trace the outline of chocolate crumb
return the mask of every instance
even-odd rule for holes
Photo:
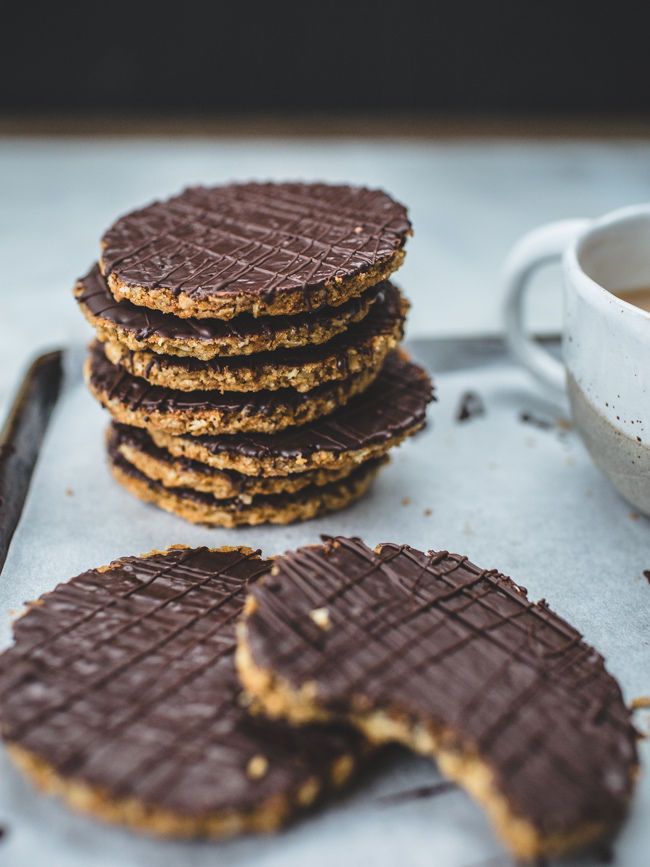
[[[476,392],[470,391],[466,391],[461,397],[456,416],[456,421],[460,423],[477,417],[485,414],[485,406],[480,396]]]
[[[7,834],[7,828],[4,826],[0,825],[0,841],[1,841],[6,838]]]
[[[428,516],[427,517],[432,515],[433,511],[431,508],[425,508],[423,511],[424,516]]]
[[[523,423],[529,424],[541,430],[551,430],[556,424],[548,419],[540,417],[528,412],[522,411],[519,416],[519,420]]]
[[[643,576],[645,577],[649,584],[650,584],[650,569],[645,569],[647,570],[643,570]]]
[[[385,805],[389,805],[427,798],[458,788],[454,782],[447,780],[443,780],[432,784],[420,786],[415,788],[379,797],[378,801]]]

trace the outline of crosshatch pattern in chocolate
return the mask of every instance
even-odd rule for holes
[[[247,638],[255,665],[271,670],[295,687],[315,681],[318,705],[343,716],[361,699],[363,710],[380,709],[404,713],[413,723],[428,722],[442,729],[464,749],[475,750],[492,770],[514,813],[523,816],[544,833],[562,833],[588,822],[616,823],[623,815],[632,789],[637,757],[634,731],[617,682],[606,671],[602,657],[582,640],[581,634],[549,609],[545,602],[529,602],[525,590],[497,571],[480,569],[463,557],[445,551],[424,553],[404,545],[384,544],[377,554],[357,539],[337,538],[284,555],[275,561],[277,572],[251,591],[258,604],[247,622]],[[330,629],[322,630],[310,619],[309,611],[324,608],[328,611]]]
[[[361,739],[349,730],[319,728],[297,730],[250,716],[239,700],[241,691],[234,668],[235,622],[242,609],[246,587],[269,568],[270,562],[247,550],[217,551],[199,549],[172,549],[145,558],[126,557],[104,571],[90,570],[58,586],[15,623],[15,644],[0,657],[0,721],[4,738],[46,761],[60,777],[76,779],[100,788],[112,798],[133,797],[146,804],[185,815],[252,810],[274,795],[294,790],[313,775],[327,779],[330,764],[341,754],[359,749]],[[253,783],[246,772],[250,759],[262,754],[268,763],[268,771]]]
[[[293,183],[251,183],[211,187],[191,187],[169,200],[157,202],[119,218],[102,238],[103,273],[115,275],[127,285],[167,289],[201,299],[217,294],[256,294],[268,300],[284,290],[303,290],[307,294],[332,279],[354,276],[394,256],[402,247],[411,227],[404,207],[382,191],[358,187]]]

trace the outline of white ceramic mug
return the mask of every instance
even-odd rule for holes
[[[505,327],[508,344],[515,357],[540,381],[555,389],[567,389],[574,423],[595,462],[630,504],[650,516],[650,313],[615,296],[612,292],[650,287],[650,203],[621,209],[595,220],[566,220],[544,226],[523,237],[513,249],[506,263]],[[540,265],[562,258],[564,289],[563,364],[526,334],[523,318],[523,303],[531,275]]]

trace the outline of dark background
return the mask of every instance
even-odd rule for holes
[[[143,3],[118,0],[78,3],[36,3],[14,0],[1,5],[0,108],[4,115],[45,112],[86,113],[90,112],[236,114],[259,113],[411,113],[581,116],[599,114],[647,115],[650,110],[650,3],[558,0],[412,0],[331,2],[303,0],[228,0]]]

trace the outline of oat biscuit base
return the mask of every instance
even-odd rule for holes
[[[419,752],[436,758],[442,772],[461,784],[485,809],[500,837],[518,859],[559,855],[612,834],[624,818],[637,772],[636,734],[617,682],[607,673],[602,657],[543,602],[529,602],[526,591],[498,572],[482,570],[464,558],[444,551],[423,553],[404,545],[384,544],[371,551],[358,539],[337,538],[278,557],[271,573],[250,595],[240,629],[237,665],[243,684],[268,715],[300,722],[343,718],[357,726],[372,742],[399,741]]]
[[[256,318],[249,314],[243,314],[231,320],[179,318],[169,314],[114,299],[97,265],[77,283],[74,293],[83,315],[95,330],[99,341],[118,341],[132,351],[149,351],[170,355],[208,360],[220,356],[237,356],[325,343],[367,315],[387,284],[382,282],[336,307],[323,307],[317,310],[295,315]]]
[[[258,316],[292,314],[340,304],[387,278],[403,263],[403,246],[412,229],[404,207],[380,190],[312,183],[247,183],[208,188],[195,186],[166,201],[159,201],[119,218],[102,238],[100,265],[114,298],[185,317],[230,319],[245,312]]]
[[[235,623],[241,611],[246,587],[268,569],[268,562],[248,548],[191,549],[177,546],[136,557],[126,557],[78,576],[45,594],[14,624],[14,645],[0,656],[0,726],[11,757],[42,791],[61,796],[74,808],[101,819],[158,835],[222,837],[247,831],[271,831],[344,783],[361,759],[363,744],[351,730],[329,731],[322,727],[301,731],[248,715],[234,670]]]
[[[149,430],[154,442],[174,456],[198,461],[216,469],[229,469],[249,475],[281,476],[321,469],[335,470],[347,468],[384,454],[425,427],[427,405],[434,399],[432,382],[425,370],[410,361],[406,353],[398,349],[389,355],[379,376],[368,389],[333,414],[306,425],[272,434],[238,434],[227,436],[173,436],[161,431]]]
[[[353,463],[334,470],[314,470],[282,477],[265,478],[241,474],[231,470],[216,470],[204,464],[183,458],[173,458],[167,450],[155,446],[145,430],[112,423],[107,432],[107,446],[117,452],[144,475],[168,488],[190,488],[197,491],[208,493],[218,499],[238,498],[242,501],[250,503],[255,495],[295,493],[309,486],[321,487],[349,476],[357,465]]]
[[[378,371],[368,370],[339,382],[327,383],[305,394],[292,389],[244,393],[211,391],[186,392],[150,385],[146,380],[133,376],[107,359],[100,344],[94,343],[83,371],[90,392],[111,414],[116,422],[177,435],[188,434],[194,435],[231,434],[248,431],[274,433],[295,425],[303,425],[332,412],[366,389],[377,375]]]
[[[388,353],[401,341],[408,304],[401,296],[398,289],[389,284],[385,293],[375,304],[366,318],[326,344],[291,350],[278,350],[233,358],[202,360],[163,355],[149,351],[134,351],[117,341],[109,340],[103,344],[105,353],[110,362],[123,368],[133,375],[146,379],[150,384],[185,391],[201,390],[238,391],[244,392],[288,388],[303,392],[309,391],[324,383],[344,380],[354,375],[379,371]]]
[[[218,500],[209,494],[186,488],[167,488],[143,474],[121,456],[109,451],[109,465],[114,478],[131,493],[144,502],[151,503],[192,523],[229,528],[258,525],[268,523],[281,525],[312,519],[331,512],[342,510],[358,500],[367,492],[379,468],[386,459],[373,460],[357,468],[343,480],[320,487],[309,486],[294,494],[259,495],[250,499],[235,498]]]

